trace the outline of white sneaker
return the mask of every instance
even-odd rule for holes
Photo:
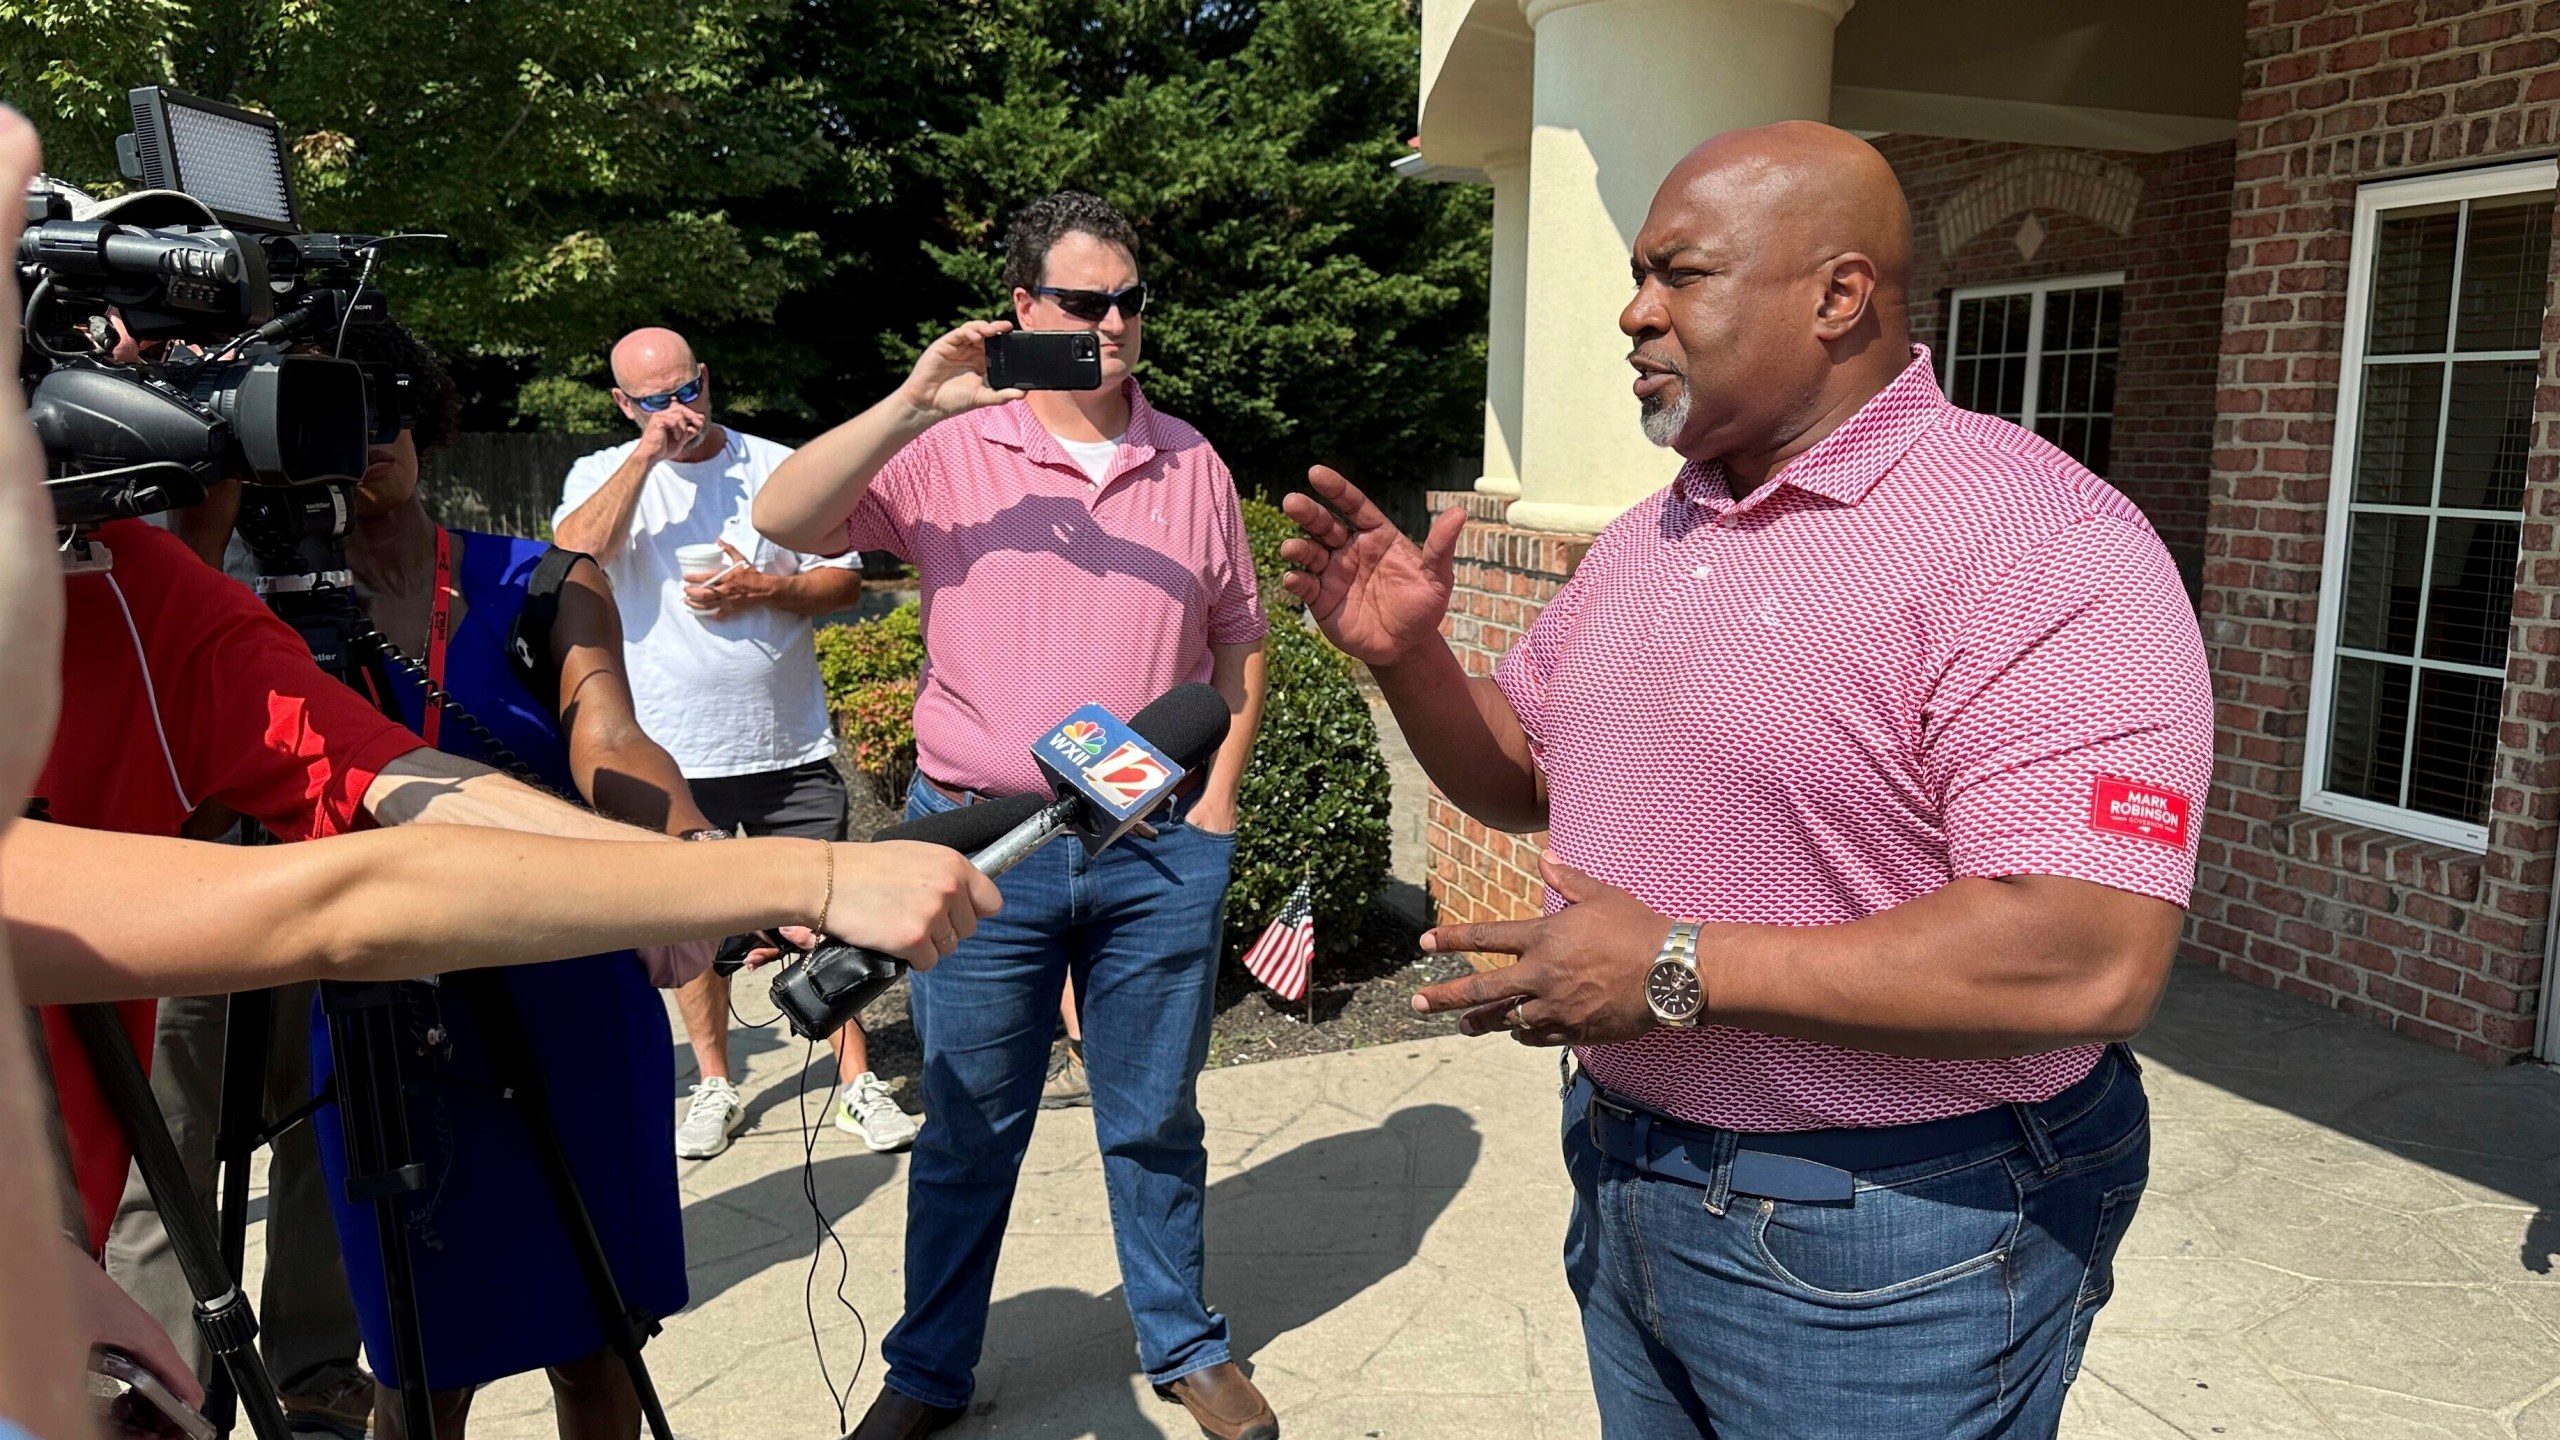
[[[878,1154],[908,1149],[917,1135],[917,1126],[890,1095],[885,1084],[870,1072],[865,1072],[841,1089],[835,1121],[837,1129],[859,1137],[869,1150]]]
[[[686,1115],[676,1131],[675,1148],[678,1158],[707,1160],[728,1148],[732,1136],[746,1123],[744,1105],[729,1079],[714,1076],[691,1086],[692,1101]]]

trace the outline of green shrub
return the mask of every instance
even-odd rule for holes
[[[853,687],[838,698],[831,697],[837,730],[850,764],[869,779],[880,804],[902,808],[918,762],[913,720],[918,681],[910,679],[884,680]]]
[[[873,620],[823,627],[816,632],[816,646],[823,683],[832,700],[858,687],[887,680],[912,679],[920,673],[925,656],[918,603],[908,602]]]
[[[925,658],[918,605],[910,601],[873,620],[819,628],[815,639],[822,680],[843,750],[850,765],[868,779],[882,805],[901,807],[917,763],[913,713],[917,682]]]
[[[1250,496],[1242,500],[1243,518],[1263,600],[1275,625],[1303,610],[1304,606],[1280,586],[1279,577],[1288,567],[1278,553],[1281,541],[1304,533],[1277,505]]]
[[[1280,542],[1303,533],[1276,505],[1246,497],[1242,514],[1272,632],[1267,644],[1269,693],[1256,748],[1240,788],[1238,849],[1228,907],[1230,953],[1236,953],[1258,936],[1302,877],[1313,871],[1319,954],[1338,954],[1358,938],[1364,914],[1387,876],[1390,841],[1390,781],[1354,663],[1305,625],[1304,606],[1281,587]]]
[[[1358,938],[1364,916],[1387,875],[1390,843],[1390,781],[1374,724],[1349,660],[1301,624],[1297,606],[1274,602],[1268,649],[1269,692],[1261,728],[1240,789],[1238,845],[1227,909],[1229,954],[1236,954],[1265,928],[1300,880],[1312,872],[1319,954],[1340,954]]]

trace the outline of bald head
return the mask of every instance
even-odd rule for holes
[[[673,389],[691,380],[697,363],[688,343],[679,333],[662,327],[644,327],[630,332],[615,345],[609,361],[616,385],[629,395],[649,395]]]
[[[1662,182],[1634,246],[1636,296],[1621,317],[1621,327],[1636,343],[1632,356],[1647,434],[1691,459],[1722,459],[1743,479],[1801,452],[1899,374],[1911,359],[1906,305],[1911,243],[1909,210],[1894,172],[1873,146],[1827,124],[1792,122],[1719,134],[1687,154]]]
[[[1724,133],[1694,148],[1671,172],[1658,191],[1656,209],[1674,195],[1720,210],[1736,238],[1771,261],[1821,267],[1842,254],[1862,254],[1873,264],[1878,292],[1888,292],[1899,311],[1908,285],[1912,219],[1897,176],[1874,146],[1842,130],[1818,122],[1798,121]]]

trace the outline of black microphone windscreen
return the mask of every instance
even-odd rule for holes
[[[1129,720],[1130,728],[1185,770],[1198,770],[1212,760],[1228,735],[1233,720],[1225,698],[1211,685],[1190,682],[1167,691]]]
[[[906,840],[934,844],[968,853],[983,849],[1038,813],[1049,803],[1048,798],[1037,794],[990,799],[945,812],[933,813],[879,830],[872,837],[874,841]]]

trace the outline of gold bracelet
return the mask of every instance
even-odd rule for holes
[[[827,937],[826,922],[831,909],[835,879],[833,846],[830,842],[820,841],[825,855],[825,888],[821,906],[811,927],[822,943]]]

